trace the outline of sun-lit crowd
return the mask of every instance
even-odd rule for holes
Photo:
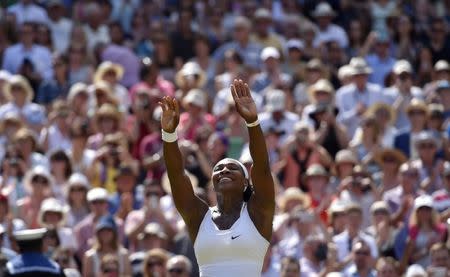
[[[179,143],[187,173],[198,196],[211,206],[216,205],[210,178],[213,166],[224,157],[236,158],[251,170],[247,127],[235,108],[229,87],[235,78],[248,83],[259,112],[259,120],[265,135],[273,176],[276,182],[276,213],[273,225],[273,236],[264,263],[262,276],[340,277],[450,277],[450,146],[449,142],[450,126],[450,1],[402,0],[341,1],[249,0],[188,0],[14,0],[0,3],[0,271],[16,254],[17,246],[12,235],[14,231],[45,227],[44,253],[61,265],[67,276],[198,276],[198,266],[185,225],[174,206],[162,152],[159,100],[164,96],[174,96],[182,108],[178,130]]]

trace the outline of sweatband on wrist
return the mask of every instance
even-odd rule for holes
[[[165,142],[171,143],[174,142],[178,139],[177,133],[176,131],[172,133],[167,132],[163,130],[162,131],[162,140]]]
[[[246,126],[250,128],[253,127],[258,126],[260,124],[259,119],[255,119],[257,120],[251,123],[246,123]]]

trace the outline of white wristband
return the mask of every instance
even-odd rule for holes
[[[163,130],[161,130],[162,132],[162,140],[169,143],[175,142],[178,138],[177,133],[176,131],[172,133],[169,133]]]
[[[251,123],[246,123],[247,127],[251,128],[252,127],[258,126],[260,123],[258,118],[257,120]]]

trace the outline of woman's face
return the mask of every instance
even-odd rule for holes
[[[77,186],[76,185],[72,185],[69,192],[69,198],[70,198],[72,202],[81,203],[83,203],[85,200],[87,191],[86,188],[81,185]]]
[[[377,210],[372,213],[373,226],[374,224],[375,226],[384,221],[384,222],[388,222],[389,218],[389,214],[384,210]]]
[[[367,123],[362,126],[363,128],[363,136],[367,138],[373,138],[375,135],[375,127],[373,123]]]
[[[378,274],[376,275],[379,277],[397,277],[398,275],[395,268],[392,264],[387,263],[383,263],[383,264],[377,271]]]
[[[111,133],[113,133],[115,129],[115,120],[111,118],[106,117],[99,119],[99,130],[104,133],[106,134]]]
[[[55,226],[62,220],[62,214],[58,212],[48,211],[49,212],[45,212],[45,213],[43,216],[43,222],[48,225]]]
[[[390,171],[395,170],[399,168],[400,163],[395,156],[391,155],[384,155],[386,156],[382,157],[382,165],[383,171],[386,170]]]
[[[148,272],[152,272],[154,274],[150,276],[166,276],[165,271],[166,273],[165,264],[166,264],[165,261],[158,257],[150,257],[145,265],[147,273]]]
[[[105,72],[102,78],[105,81],[111,84],[115,84],[117,81],[117,76],[115,71],[114,70],[110,70],[106,72]]]
[[[99,239],[100,244],[108,244],[112,242],[114,238],[114,234],[113,230],[105,228],[104,229],[100,229],[97,233],[98,241]]]
[[[19,103],[24,103],[26,100],[26,95],[27,95],[25,90],[22,86],[18,85],[12,85],[11,88],[11,95],[13,99],[14,102]]]
[[[53,160],[55,161],[51,161],[51,171],[53,175],[55,175],[64,174],[66,169],[66,162],[61,160]]]
[[[44,196],[48,194],[50,188],[50,184],[48,179],[44,176],[37,175],[33,177],[32,177],[31,181],[32,193],[33,195],[38,196]]]
[[[235,161],[231,159],[223,159],[216,164],[213,169],[212,179],[214,187],[217,193],[218,192],[232,191],[237,193],[241,193],[241,196],[244,189],[246,181],[243,170],[239,164]]]
[[[209,47],[207,43],[201,40],[197,40],[195,43],[194,48],[195,46],[195,52],[197,56],[208,56],[210,51]]]
[[[416,214],[417,218],[417,222],[420,224],[421,223],[430,222],[432,213],[432,208],[428,207],[421,207],[417,209]]]
[[[341,178],[343,178],[351,175],[351,174],[353,170],[354,164],[351,162],[343,162],[338,165],[338,171]]]

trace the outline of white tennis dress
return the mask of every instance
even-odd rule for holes
[[[249,215],[246,203],[244,203],[242,207],[240,216],[229,230],[220,230],[215,224],[212,219],[212,209],[208,210],[200,226],[194,245],[195,252],[199,266],[201,277],[260,277],[265,255],[269,245],[269,243],[259,232],[253,223]]]

